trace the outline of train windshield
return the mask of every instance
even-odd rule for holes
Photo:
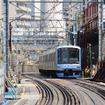
[[[79,49],[75,48],[61,48],[59,49],[58,50],[58,64],[78,64],[79,62]]]

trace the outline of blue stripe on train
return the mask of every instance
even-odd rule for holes
[[[65,76],[64,73],[56,73],[57,76],[62,78],[66,77],[64,78],[77,78],[81,76],[79,75],[75,75],[69,76],[71,75]]]

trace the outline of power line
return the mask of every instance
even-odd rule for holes
[[[64,19],[25,19],[25,18],[17,18],[16,20],[23,20],[24,21],[24,20],[27,20],[27,21],[66,21]],[[73,19],[68,19],[67,21],[78,21]],[[24,19],[24,20],[23,20]]]
[[[34,0],[36,1],[30,1],[26,0],[22,1],[23,0],[19,1],[15,1],[13,0],[9,2],[15,2],[24,3],[22,2],[29,3],[71,3],[69,4],[74,3],[84,3],[84,1],[75,1],[73,0],[74,1],[67,0],[69,1],[44,1],[36,0],[38,1]],[[87,3],[96,3],[96,1],[90,1]],[[103,2],[97,1],[97,3],[105,3]]]

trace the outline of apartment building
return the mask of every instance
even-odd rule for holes
[[[10,1],[9,6],[9,19],[13,28],[12,32],[13,30],[13,35],[17,34],[19,37],[19,33],[21,35],[27,35],[27,29],[28,31],[31,26],[32,28],[32,25],[30,21],[32,18],[33,20],[34,15],[31,14],[35,14],[34,7],[33,5],[29,5],[32,3],[28,2],[25,2],[25,0],[20,1],[22,0],[16,0],[14,1]],[[20,33],[19,31],[20,28]]]
[[[68,31],[67,35],[68,33],[68,38],[70,42],[68,43],[74,44],[74,38],[75,36],[77,40],[78,35],[77,37],[78,31],[78,29],[79,31],[82,25],[82,21],[81,18],[82,20],[83,7],[83,3],[80,3],[84,0],[77,0],[73,1],[75,0],[70,0],[70,2],[64,3],[63,6],[63,12],[64,10],[63,16],[66,21],[66,28]]]

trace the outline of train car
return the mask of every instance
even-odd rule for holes
[[[39,64],[38,69],[39,67],[39,72],[42,74],[53,75],[57,75],[59,77],[69,77],[78,78],[80,76],[81,72],[81,48],[78,46],[68,45],[64,45],[62,46],[58,46],[55,48],[44,52],[44,54],[43,52],[39,58]]]

